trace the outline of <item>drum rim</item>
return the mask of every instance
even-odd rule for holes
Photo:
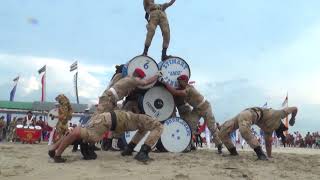
[[[126,72],[127,76],[129,75],[128,71],[130,62],[131,62],[135,59],[139,57],[146,57],[153,61],[156,65],[159,72],[160,69],[158,64],[152,57],[145,55],[138,55],[134,57],[126,63]],[[146,88],[140,86],[137,88],[142,89],[149,89],[156,84],[156,82],[150,87],[146,87]]]
[[[147,115],[144,109],[144,102],[143,104],[145,97],[145,96],[151,89],[156,88],[162,88],[166,90],[166,88],[162,86],[155,86],[151,88],[147,90],[147,91],[142,97],[141,105],[143,110],[143,113]],[[176,107],[174,103],[174,105],[172,111],[169,116],[169,117],[163,119],[165,120],[159,120],[159,122],[164,122],[169,119],[170,119],[170,118]],[[173,95],[169,92],[173,99],[173,104],[174,102],[175,104],[174,99]]]
[[[58,108],[54,108],[49,111],[47,116],[48,116],[47,122],[49,127],[54,128],[55,128],[57,124],[56,125],[54,126],[50,126],[50,123],[49,122],[54,120],[50,120],[50,119],[49,115],[51,111],[56,110],[58,111]],[[57,120],[57,123],[58,123],[59,120]]]
[[[191,143],[192,139],[192,130],[189,124],[190,123],[186,123],[188,122],[180,117],[170,117],[172,118],[168,118],[168,119],[162,122],[164,122],[163,125],[165,122],[166,121],[173,118],[178,118],[184,121],[188,126],[191,132],[190,139],[188,144],[187,147],[180,152],[177,153],[180,153],[185,152]],[[161,142],[163,146],[165,149],[166,150],[169,152],[172,152],[170,151],[163,145],[163,141],[161,139]],[[161,135],[159,139],[163,138],[161,137]]]
[[[190,66],[187,62],[187,61],[180,57],[176,56],[171,56],[171,57],[162,62],[160,67],[159,68],[161,71],[162,69],[162,65],[163,67],[164,62],[172,58],[177,58],[182,60],[188,65],[189,73],[189,80],[191,77],[191,70]]]

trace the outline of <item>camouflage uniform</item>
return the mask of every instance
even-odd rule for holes
[[[16,132],[17,121],[15,117],[10,123],[8,127],[8,132],[7,141],[9,142],[14,140]]]
[[[221,139],[227,148],[230,149],[235,147],[231,140],[230,135],[235,130],[239,129],[241,135],[246,141],[250,146],[250,147],[254,149],[260,146],[258,140],[253,134],[250,127],[254,124],[261,128],[264,132],[266,137],[272,137],[273,131],[280,127],[281,119],[286,117],[291,112],[291,108],[285,108],[281,110],[268,109],[264,108],[253,107],[246,109],[233,118],[225,122],[221,127],[219,135]]]
[[[104,91],[102,95],[99,99],[99,103],[96,111],[95,114],[101,114],[99,113],[109,112],[113,110],[117,107],[117,101],[121,100],[125,97],[131,92],[138,86],[138,82],[135,77],[128,76],[124,78],[123,78],[118,81],[110,88]]]
[[[155,144],[160,137],[163,130],[163,125],[156,120],[146,115],[142,114],[136,114],[129,112],[118,110],[114,110],[115,116],[116,126],[114,132],[119,134],[127,131],[131,131],[138,130],[138,131],[133,138],[132,142],[136,144],[145,136],[148,131],[150,131],[149,135],[145,142],[145,144],[151,147]],[[112,124],[111,113],[102,113],[93,116],[90,121],[89,125],[85,128],[81,128],[81,137],[84,141],[92,143],[101,140],[105,132],[111,130]]]
[[[201,117],[197,112],[193,111],[192,112],[192,107],[187,103],[185,102],[185,98],[180,96],[175,96],[174,98],[176,107],[177,107],[178,112],[181,118],[187,122],[191,128],[192,132],[192,134],[195,134],[197,130],[197,126],[198,122],[199,121]]]
[[[155,5],[154,0],[144,0],[144,8],[146,12],[147,15],[150,15],[150,18],[148,19],[147,30],[147,34],[145,42],[145,50],[144,54],[147,55],[148,48],[150,47],[153,38],[155,33],[155,31],[158,25],[160,26],[163,38],[163,49],[165,49],[165,50],[169,47],[170,37],[170,29],[168,19],[165,10],[172,4],[168,3],[160,4],[156,4]]]
[[[214,138],[214,141],[216,145],[218,145],[222,144],[222,143],[218,135],[219,131],[219,130],[216,126],[215,120],[210,103],[191,85],[187,85],[187,86],[185,90],[187,94],[186,98],[185,96],[185,101],[193,107],[192,114],[189,115],[189,117],[192,117],[192,121],[193,121],[195,125],[193,132],[194,131],[195,133],[196,129],[194,129],[202,116],[203,119]]]
[[[110,81],[107,89],[109,89],[111,87],[117,82],[121,79],[123,78],[122,73],[116,73],[112,78]]]
[[[72,115],[73,111],[70,103],[68,98],[64,95],[62,94],[56,97],[56,99],[59,103],[59,105],[60,105],[58,110],[59,112],[59,120],[56,126],[56,132],[58,133],[59,137],[60,138],[65,135],[65,134],[68,130],[68,121],[72,119]]]
[[[4,119],[0,119],[0,139],[1,141],[3,137],[3,133],[6,127],[6,123],[5,123]]]

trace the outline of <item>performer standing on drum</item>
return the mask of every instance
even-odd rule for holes
[[[59,136],[55,139],[55,143],[56,142],[65,135],[68,130],[68,121],[72,119],[72,116],[73,110],[70,103],[69,99],[63,94],[59,94],[55,99],[59,104],[59,110],[58,108],[59,116],[54,118],[58,118],[59,120],[56,126],[56,131],[58,135]]]
[[[165,10],[173,4],[175,3],[175,0],[172,0],[168,3],[160,4],[156,4],[155,5],[154,0],[144,0],[143,5],[144,3],[144,8],[146,13],[144,18],[148,21],[147,28],[147,33],[143,55],[148,55],[148,50],[151,44],[156,29],[159,24],[160,27],[162,32],[163,40],[162,61],[166,60],[169,56],[167,56],[167,50],[169,46],[170,38],[170,29],[167,17]]]
[[[144,162],[149,160],[148,154],[151,150],[151,146],[155,144],[160,137],[163,130],[163,125],[158,121],[146,115],[142,114],[135,114],[131,112],[116,110],[111,112],[99,113],[95,113],[91,119],[89,124],[86,128],[77,127],[61,141],[54,145],[48,154],[57,163],[62,163],[66,161],[65,159],[61,158],[61,155],[66,148],[75,141],[81,139],[86,142],[93,143],[98,142],[106,131],[113,131],[117,133],[122,133],[126,131],[131,131],[138,130],[126,149],[121,153],[124,156],[132,155],[133,149],[145,135],[149,130],[150,133],[135,158],[136,159]],[[85,159],[96,159],[96,154],[90,149],[83,142],[81,152]]]
[[[256,153],[259,160],[268,160],[262,149],[260,144],[257,139],[253,134],[250,128],[254,124],[261,128],[265,134],[265,139],[266,149],[268,157],[271,157],[272,145],[272,135],[275,130],[278,138],[281,137],[284,141],[285,137],[283,132],[289,129],[283,124],[281,120],[291,114],[291,118],[289,123],[292,127],[295,123],[295,118],[297,114],[298,110],[296,107],[289,107],[279,110],[270,109],[255,107],[246,109],[233,118],[227,121],[222,125],[221,130],[219,135],[221,139],[229,151],[231,155],[235,156],[239,154],[238,153],[230,137],[231,132],[236,131],[238,128],[241,134],[241,135]]]
[[[169,85],[168,83],[164,82],[165,85],[169,92],[170,92],[175,96],[181,96],[185,98],[185,101],[193,107],[192,111],[196,113],[201,117],[203,118],[209,129],[211,133],[214,137],[214,141],[218,149],[218,153],[221,154],[222,152],[222,143],[218,135],[219,131],[216,126],[215,121],[214,115],[213,115],[210,103],[191,85],[188,84],[189,79],[187,75],[181,75],[177,78],[180,88],[176,89]],[[197,120],[196,124],[201,119],[197,119]]]

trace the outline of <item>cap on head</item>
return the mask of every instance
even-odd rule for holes
[[[176,79],[179,80],[180,80],[188,82],[189,81],[189,77],[186,75],[181,75]]]
[[[143,78],[146,76],[144,72],[141,68],[136,68],[134,72],[135,73],[140,77]]]

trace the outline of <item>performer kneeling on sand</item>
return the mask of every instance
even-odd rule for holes
[[[188,84],[189,78],[185,75],[181,75],[177,78],[180,88],[176,89],[171,86],[168,83],[164,83],[169,92],[175,96],[185,97],[184,98],[186,103],[190,104],[193,108],[193,110],[192,111],[199,115],[199,119],[193,120],[198,122],[195,123],[197,124],[202,116],[202,118],[203,118],[214,138],[215,145],[216,145],[218,149],[218,153],[221,154],[222,152],[222,143],[218,135],[219,129],[216,127],[214,115],[213,115],[210,103],[191,85]]]
[[[273,131],[276,131],[277,136],[282,138],[283,142],[285,138],[283,132],[289,129],[282,123],[282,119],[291,114],[291,118],[289,123],[292,127],[295,123],[295,119],[298,109],[295,107],[290,107],[279,110],[270,109],[255,107],[246,109],[230,120],[226,121],[221,127],[219,136],[229,151],[231,155],[235,156],[238,155],[236,148],[232,142],[230,135],[235,130],[239,129],[241,135],[255,152],[260,160],[267,160],[267,158],[263,151],[259,142],[257,138],[253,134],[251,130],[251,125],[255,124],[263,130],[265,134],[265,141],[267,154],[269,158],[271,158],[272,144],[272,137]]]
[[[54,145],[48,153],[51,158],[54,158],[55,163],[62,163],[67,161],[60,156],[66,148],[75,141],[81,139],[83,140],[81,152],[85,159],[95,159],[96,155],[94,151],[88,147],[88,143],[94,143],[100,141],[106,131],[113,131],[116,133],[122,133],[126,131],[131,131],[138,130],[137,132],[129,144],[121,154],[124,156],[132,155],[133,150],[137,143],[145,136],[148,131],[150,131],[150,133],[144,144],[142,145],[140,150],[134,158],[138,160],[144,162],[149,160],[148,154],[151,150],[151,146],[155,144],[160,137],[163,130],[163,126],[158,120],[154,119],[149,116],[142,114],[136,114],[129,112],[119,110],[115,110],[110,112],[97,114],[92,117],[87,127],[83,128],[77,126],[73,131],[60,141]]]

